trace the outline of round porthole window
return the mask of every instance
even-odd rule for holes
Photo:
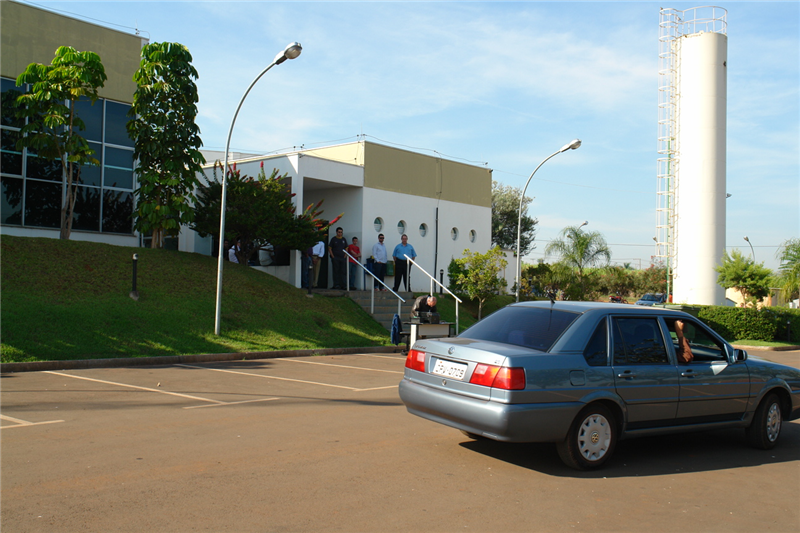
[[[402,235],[406,232],[406,222],[402,220],[398,222],[397,227],[398,233]]]
[[[374,228],[376,232],[378,232],[382,231],[384,222],[382,218],[378,217],[374,219]]]
[[[419,230],[420,236],[425,237],[427,233],[428,229],[427,225],[423,223],[421,225],[420,223]]]
[[[454,241],[458,239],[459,234],[459,230],[455,227],[454,226],[451,230],[451,237]]]
[[[470,242],[474,243],[476,239],[477,235],[475,230],[471,230],[469,234],[469,238]]]

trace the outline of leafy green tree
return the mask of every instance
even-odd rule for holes
[[[93,105],[98,98],[98,89],[104,86],[107,77],[99,55],[91,51],[80,52],[71,47],[61,46],[56,50],[54,58],[50,65],[31,63],[16,80],[17,86],[31,84],[30,91],[18,97],[18,117],[27,119],[27,123],[21,128],[22,135],[17,142],[17,149],[26,147],[35,151],[38,156],[47,159],[60,161],[62,172],[62,194],[60,216],[60,239],[70,239],[75,204],[77,199],[77,187],[81,180],[81,165],[99,165],[94,152],[83,137],[77,132],[86,129],[76,110],[76,103],[84,98],[89,99]]]
[[[560,238],[553,241],[548,244],[545,251],[547,256],[554,255],[560,256],[560,262],[574,269],[577,277],[577,285],[578,291],[576,295],[577,299],[584,299],[588,291],[590,282],[589,275],[586,268],[594,266],[602,266],[608,263],[611,257],[611,253],[602,234],[598,232],[582,231],[580,226],[567,226],[560,234]]]
[[[778,257],[781,262],[778,269],[779,275],[777,279],[785,293],[787,299],[796,299],[800,293],[800,238],[792,238],[783,242],[777,254]]]
[[[513,249],[516,253],[516,246],[520,199],[522,192],[520,188],[503,185],[496,181],[492,181],[492,244],[505,249]],[[520,242],[520,252],[523,257],[533,250],[537,220],[527,215],[527,207],[532,200],[526,196],[523,203]]]
[[[651,292],[654,293],[665,293],[667,289],[667,268],[663,265],[656,264],[651,266],[644,270],[636,271],[635,278],[635,283],[634,290],[640,294]]]
[[[187,48],[179,43],[150,43],[142,48],[140,66],[133,78],[137,86],[129,116],[133,117],[127,125],[128,133],[135,143],[134,158],[138,160],[137,173],[139,182],[135,227],[144,234],[152,234],[151,248],[162,248],[167,235],[177,236],[182,225],[191,223],[194,218],[194,188],[198,183],[197,176],[205,160],[199,149],[202,143],[196,123],[198,95],[194,80],[199,76],[191,63],[192,57]]]
[[[242,174],[234,165],[228,169],[227,184],[225,238],[232,242],[241,238],[242,250],[236,254],[240,264],[246,264],[257,251],[267,249],[268,245],[290,249],[302,250],[314,245],[320,238],[320,234],[341,218],[342,214],[329,222],[320,219],[322,201],[308,206],[300,215],[296,215],[296,209],[292,202],[293,195],[285,181],[287,175],[279,176],[276,168],[267,178],[262,162],[258,177],[254,178]],[[199,184],[195,212],[195,221],[189,226],[203,237],[211,235],[219,238],[220,208],[222,184],[217,175],[218,170],[222,173],[222,164],[217,162],[213,171],[213,178],[206,184]]]
[[[730,254],[724,253],[721,264],[714,269],[718,272],[718,284],[727,289],[734,288],[741,293],[745,301],[745,306],[750,305],[755,306],[758,301],[769,295],[769,282],[773,271],[763,266],[763,263],[756,264],[752,258],[744,257],[740,251],[733,249]]]
[[[506,280],[498,274],[508,265],[501,248],[496,245],[486,253],[472,252],[468,249],[464,250],[464,257],[454,260],[460,270],[454,285],[462,292],[468,294],[470,298],[477,299],[479,304],[478,313],[478,320],[481,319],[483,305],[488,298],[496,294],[507,285]]]
[[[622,296],[629,296],[635,286],[635,271],[618,265],[609,265],[600,271],[600,290],[609,295],[613,295],[618,294]]]

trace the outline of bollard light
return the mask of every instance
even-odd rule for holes
[[[134,253],[132,259],[132,289],[129,296],[136,301],[140,298],[137,290],[137,274],[138,254]]]

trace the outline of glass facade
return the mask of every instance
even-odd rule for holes
[[[132,235],[133,230],[134,190],[134,144],[127,134],[126,127],[130,105],[100,98],[92,105],[88,99],[77,103],[77,113],[87,128],[79,132],[89,143],[101,166],[85,165],[81,167],[78,177],[77,195],[72,230]],[[44,228],[59,228],[64,186],[60,161],[49,160],[38,156],[33,149],[16,149],[16,143],[20,134],[19,130],[24,124],[14,113],[16,97],[26,90],[22,87],[16,87],[14,79],[0,78],[2,97],[2,119],[0,127],[0,224]]]

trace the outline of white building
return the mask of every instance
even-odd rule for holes
[[[389,257],[405,232],[416,252],[419,265],[438,280],[443,269],[447,286],[447,268],[452,258],[461,258],[465,249],[484,252],[491,247],[491,191],[492,177],[490,169],[421,154],[366,141],[351,143],[272,156],[257,156],[235,160],[242,175],[257,176],[262,162],[267,173],[276,167],[281,175],[287,174],[299,213],[306,206],[324,199],[322,217],[329,220],[343,212],[344,216],[333,227],[342,227],[348,243],[354,236],[359,239],[364,263],[369,256],[380,232],[385,235],[385,243]],[[179,241],[179,250],[209,254],[214,251],[215,244],[210,237],[202,238],[194,232],[185,228]],[[296,286],[300,286],[299,251],[291,251],[288,265],[268,266],[264,270]],[[420,292],[430,287],[430,280],[412,268],[412,288]],[[206,173],[210,176],[214,163],[207,153]],[[330,271],[327,281],[320,279],[320,286],[331,286]],[[387,275],[387,284],[391,286],[392,278]]]

